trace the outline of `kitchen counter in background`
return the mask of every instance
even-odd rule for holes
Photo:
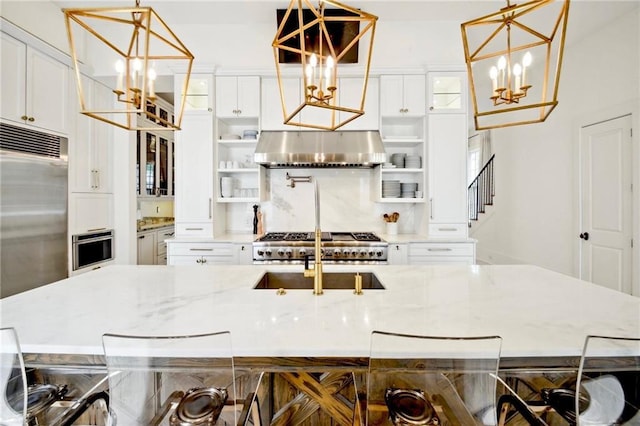
[[[149,218],[144,218],[137,221],[137,232],[161,228],[165,227],[174,226],[174,217],[151,217]]]
[[[289,290],[285,296],[278,296],[275,290],[252,290],[265,271],[290,271],[302,274],[301,266],[135,266],[113,265],[0,300],[2,326],[17,328],[24,353],[32,354],[61,354],[102,355],[101,335],[105,332],[142,335],[193,334],[222,330],[231,330],[236,356],[262,359],[299,358],[299,365],[304,365],[306,357],[367,358],[370,334],[374,328],[398,332],[451,336],[500,335],[503,339],[502,355],[514,365],[556,357],[576,357],[580,355],[584,339],[589,334],[640,336],[640,299],[538,267],[522,265],[452,266],[347,266],[327,265],[325,271],[374,272],[387,290],[366,290],[358,297],[350,290],[326,290],[323,296],[314,296],[311,290]],[[43,362],[61,362],[59,357],[43,357]],[[90,362],[102,362],[99,356]]]

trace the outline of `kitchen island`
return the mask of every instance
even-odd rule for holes
[[[239,357],[264,358],[364,358],[368,357],[370,332],[375,329],[418,334],[465,336],[480,335],[500,335],[503,339],[502,355],[507,359],[574,357],[580,355],[584,338],[589,334],[640,336],[640,299],[534,266],[383,266],[325,265],[325,271],[372,271],[385,286],[385,290],[366,290],[359,297],[350,290],[326,290],[322,296],[314,296],[311,290],[291,290],[279,297],[276,290],[258,290],[252,289],[266,271],[302,271],[302,266],[126,266],[114,265],[0,300],[2,327],[16,327],[25,354],[72,355],[102,355],[101,335],[107,333],[154,335],[193,334],[224,330],[232,331],[235,354]]]
[[[640,299],[537,267],[531,266],[387,266],[325,265],[325,272],[373,272],[386,289],[365,289],[362,295],[355,295],[351,289],[337,290],[325,289],[323,296],[314,296],[311,290],[288,290],[281,296],[277,290],[253,289],[266,271],[302,273],[302,265],[200,266],[120,266],[114,265],[0,300],[2,327],[16,327],[27,365],[43,371],[42,376],[56,379],[56,368],[63,370],[63,376],[72,370],[91,377],[91,386],[105,376],[101,336],[105,333],[148,335],[185,335],[231,330],[236,363],[251,390],[261,372],[272,373],[259,392],[272,405],[263,410],[271,424],[299,424],[292,420],[301,406],[311,407],[320,420],[318,424],[329,424],[340,416],[339,424],[348,424],[354,393],[353,380],[363,380],[368,362],[370,332],[377,329],[404,333],[455,336],[497,335],[503,337],[501,367],[502,376],[573,373],[587,334],[640,336]],[[346,397],[326,399],[326,391],[337,392],[336,381],[343,381]]]

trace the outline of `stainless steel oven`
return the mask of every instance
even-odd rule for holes
[[[86,233],[72,236],[73,271],[80,269],[91,267],[95,267],[103,263],[113,260],[115,256],[114,235],[114,230],[107,230],[103,231]]]
[[[342,264],[387,264],[388,243],[372,232],[322,232],[321,249],[323,263]],[[253,242],[253,264],[304,263],[307,256],[313,256],[315,236],[314,232],[270,232]]]

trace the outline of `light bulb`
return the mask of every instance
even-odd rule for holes
[[[523,87],[527,86],[527,71],[526,73],[527,67],[531,66],[532,60],[532,56],[529,51],[524,54],[522,62],[523,63],[522,76],[522,81],[521,83]]]
[[[514,85],[515,93],[520,93],[521,91],[521,80],[522,68],[520,64],[515,64],[513,68],[513,73],[515,77],[515,83]]]
[[[316,67],[317,63],[317,58],[315,54],[315,53],[311,55],[310,60],[310,64],[312,67]]]
[[[497,87],[497,81],[498,71],[496,67],[494,66],[493,65],[490,69],[490,73],[489,73],[492,83],[492,89],[494,93],[494,95],[496,95]]]
[[[515,64],[513,68],[513,74],[516,76],[520,76],[522,73],[522,68],[520,64]]]
[[[312,68],[311,64],[307,64],[306,67],[305,71],[307,79],[310,80],[311,80],[313,72],[313,66]]]
[[[142,63],[140,59],[136,57],[133,61],[132,64],[133,70],[136,71],[140,71],[142,68]]]
[[[505,56],[501,56],[498,61],[498,69],[502,71],[503,70],[506,68],[506,61],[507,63]]]
[[[147,75],[149,80],[152,81],[156,80],[157,76],[157,75],[156,71],[152,68],[151,67],[148,71]]]
[[[329,56],[327,58],[326,65],[328,69],[333,67],[334,65],[334,61],[333,57]]]
[[[125,66],[123,61],[122,60],[118,60],[115,64],[115,67],[117,74],[116,92],[123,92],[123,82]]]

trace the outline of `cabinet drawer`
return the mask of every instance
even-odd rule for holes
[[[175,226],[175,235],[179,237],[206,237],[213,238],[213,223],[203,223],[199,222],[195,223],[190,223],[177,223]]]
[[[175,233],[173,228],[174,227],[156,231],[157,232],[156,236],[157,246],[157,256],[165,255],[167,250],[167,244],[165,240],[169,239],[173,237]],[[165,262],[160,264],[166,264],[166,258]]]
[[[158,254],[156,264],[159,265],[167,265],[167,257],[166,253],[164,254]]]
[[[170,247],[170,252],[171,256],[192,256],[219,257],[217,256],[226,257],[234,257],[234,248],[232,244],[218,243],[172,243]]]
[[[438,256],[442,257],[459,256],[466,256],[473,257],[474,251],[473,243],[414,243],[409,245],[409,257],[418,256],[426,256],[433,257]]]
[[[470,265],[474,264],[472,257],[468,257],[460,256],[457,257],[453,256],[410,256],[409,259],[409,264],[414,265]]]
[[[435,224],[431,223],[433,224],[429,224],[429,235],[431,236],[444,237],[442,236],[455,237],[467,237],[468,224],[463,223],[441,224]]]
[[[157,254],[158,256],[163,255],[165,255],[167,251],[167,247],[166,242],[162,241],[158,241],[157,246]]]
[[[221,264],[232,264],[232,257],[218,256],[201,255],[189,256],[177,256],[171,255],[169,258],[169,265],[201,265],[203,266]]]

